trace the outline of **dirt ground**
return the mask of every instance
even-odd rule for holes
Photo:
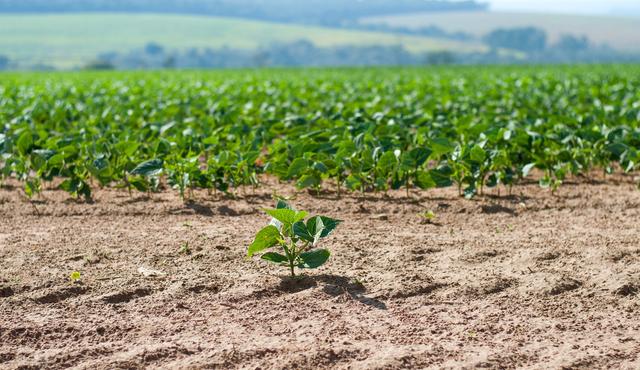
[[[292,202],[297,208],[346,220],[324,244],[334,253],[326,266],[295,282],[286,277],[287,270],[244,257],[254,234],[270,220],[259,209],[271,206],[274,187],[283,195],[294,195],[293,188],[270,185],[243,200],[216,199],[198,191],[194,202],[184,205],[173,191],[154,195],[149,199],[120,190],[99,190],[93,204],[74,201],[60,191],[47,191],[33,206],[11,185],[0,189],[0,368],[231,368],[340,369],[451,368],[640,368],[640,193],[630,181],[620,178],[597,182],[576,182],[565,185],[555,196],[533,184],[517,187],[512,197],[496,197],[495,192],[471,201],[457,198],[455,189],[414,192],[411,200],[404,199],[404,192],[337,199],[331,193],[317,197],[301,192]],[[431,209],[437,216],[431,224],[423,221],[417,214]],[[73,284],[68,277],[74,271],[81,271],[81,281]],[[180,250],[188,242],[190,254]]]

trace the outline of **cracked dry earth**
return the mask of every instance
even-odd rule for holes
[[[566,184],[555,196],[533,185],[517,186],[512,197],[489,195],[473,200],[459,199],[453,189],[413,193],[410,201],[401,193],[334,199],[333,193],[316,197],[300,192],[293,202],[298,208],[346,220],[325,244],[334,254],[326,266],[295,282],[285,277],[286,270],[244,256],[254,234],[269,221],[259,210],[271,206],[273,189],[290,196],[295,190],[272,183],[254,195],[239,200],[217,199],[198,191],[193,202],[184,205],[175,193],[167,191],[147,199],[118,190],[97,190],[94,204],[73,201],[60,191],[45,191],[34,207],[9,185],[0,190],[0,367],[9,369],[50,368],[289,368],[393,369],[398,368],[640,368],[640,193],[630,181],[609,179],[594,183],[578,182]],[[423,222],[417,214],[431,209],[437,216],[432,223]],[[81,283],[68,281],[72,271],[81,271]],[[180,253],[186,242],[191,254]]]

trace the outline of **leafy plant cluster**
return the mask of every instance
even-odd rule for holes
[[[317,249],[319,241],[329,236],[342,221],[323,216],[310,217],[305,223],[304,219],[309,215],[306,211],[297,211],[283,201],[278,201],[276,208],[264,211],[273,218],[271,223],[257,233],[255,239],[248,249],[248,257],[250,258],[259,253],[275,248],[278,252],[270,252],[262,254],[261,258],[272,263],[288,267],[292,277],[295,276],[295,268],[306,269],[315,269],[325,264],[331,255],[327,249]]]
[[[463,196],[472,197],[488,188],[501,186],[509,189],[534,172],[541,186],[557,189],[569,176],[593,174],[593,170],[636,172],[640,162],[640,68],[633,66],[590,67],[395,69],[290,71],[152,72],[3,75],[0,84],[0,181],[19,180],[30,198],[45,188],[58,187],[74,196],[90,198],[97,187],[113,186],[148,194],[171,186],[186,200],[195,189],[207,189],[212,193],[234,194],[257,188],[264,173],[317,191],[329,187],[340,194],[345,191],[366,192],[455,186]]]

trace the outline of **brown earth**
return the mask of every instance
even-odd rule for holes
[[[489,195],[473,200],[458,199],[454,189],[412,193],[412,200],[403,199],[404,194],[352,196],[337,201],[331,193],[317,197],[300,192],[293,202],[298,208],[346,220],[325,244],[334,254],[326,266],[294,281],[286,277],[287,270],[244,257],[253,235],[269,221],[259,210],[272,205],[273,184],[242,200],[217,200],[199,191],[194,202],[184,205],[172,191],[154,195],[149,199],[117,190],[100,190],[93,204],[74,201],[60,191],[48,191],[32,205],[20,195],[20,189],[5,186],[0,193],[0,367],[5,368],[287,368],[521,368],[640,368],[640,193],[627,178],[591,183],[567,183],[555,196],[533,185],[517,187],[512,197]],[[416,214],[431,209],[438,217],[430,224]],[[72,271],[81,271],[81,283],[71,283],[69,277]],[[295,192],[286,185],[278,191],[289,196]],[[191,254],[180,252],[186,242]]]

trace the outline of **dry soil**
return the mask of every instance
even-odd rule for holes
[[[628,178],[611,178],[600,181],[573,181],[553,195],[533,184],[515,188],[512,196],[498,196],[496,191],[471,201],[458,198],[455,189],[414,192],[408,200],[402,192],[335,199],[335,195],[299,192],[292,202],[297,208],[345,220],[324,245],[334,253],[328,264],[298,280],[288,279],[286,269],[244,257],[254,234],[270,220],[260,209],[272,206],[274,188],[283,196],[297,194],[291,187],[271,183],[254,194],[234,200],[217,198],[197,191],[192,202],[184,204],[173,191],[131,198],[126,191],[111,189],[96,191],[94,203],[77,202],[61,191],[48,190],[32,204],[11,183],[0,189],[0,368],[262,368],[348,368],[352,369],[439,368],[640,368],[640,193]],[[428,223],[417,214],[431,209],[437,217]],[[74,270],[82,273],[80,282],[72,283],[68,277]]]

